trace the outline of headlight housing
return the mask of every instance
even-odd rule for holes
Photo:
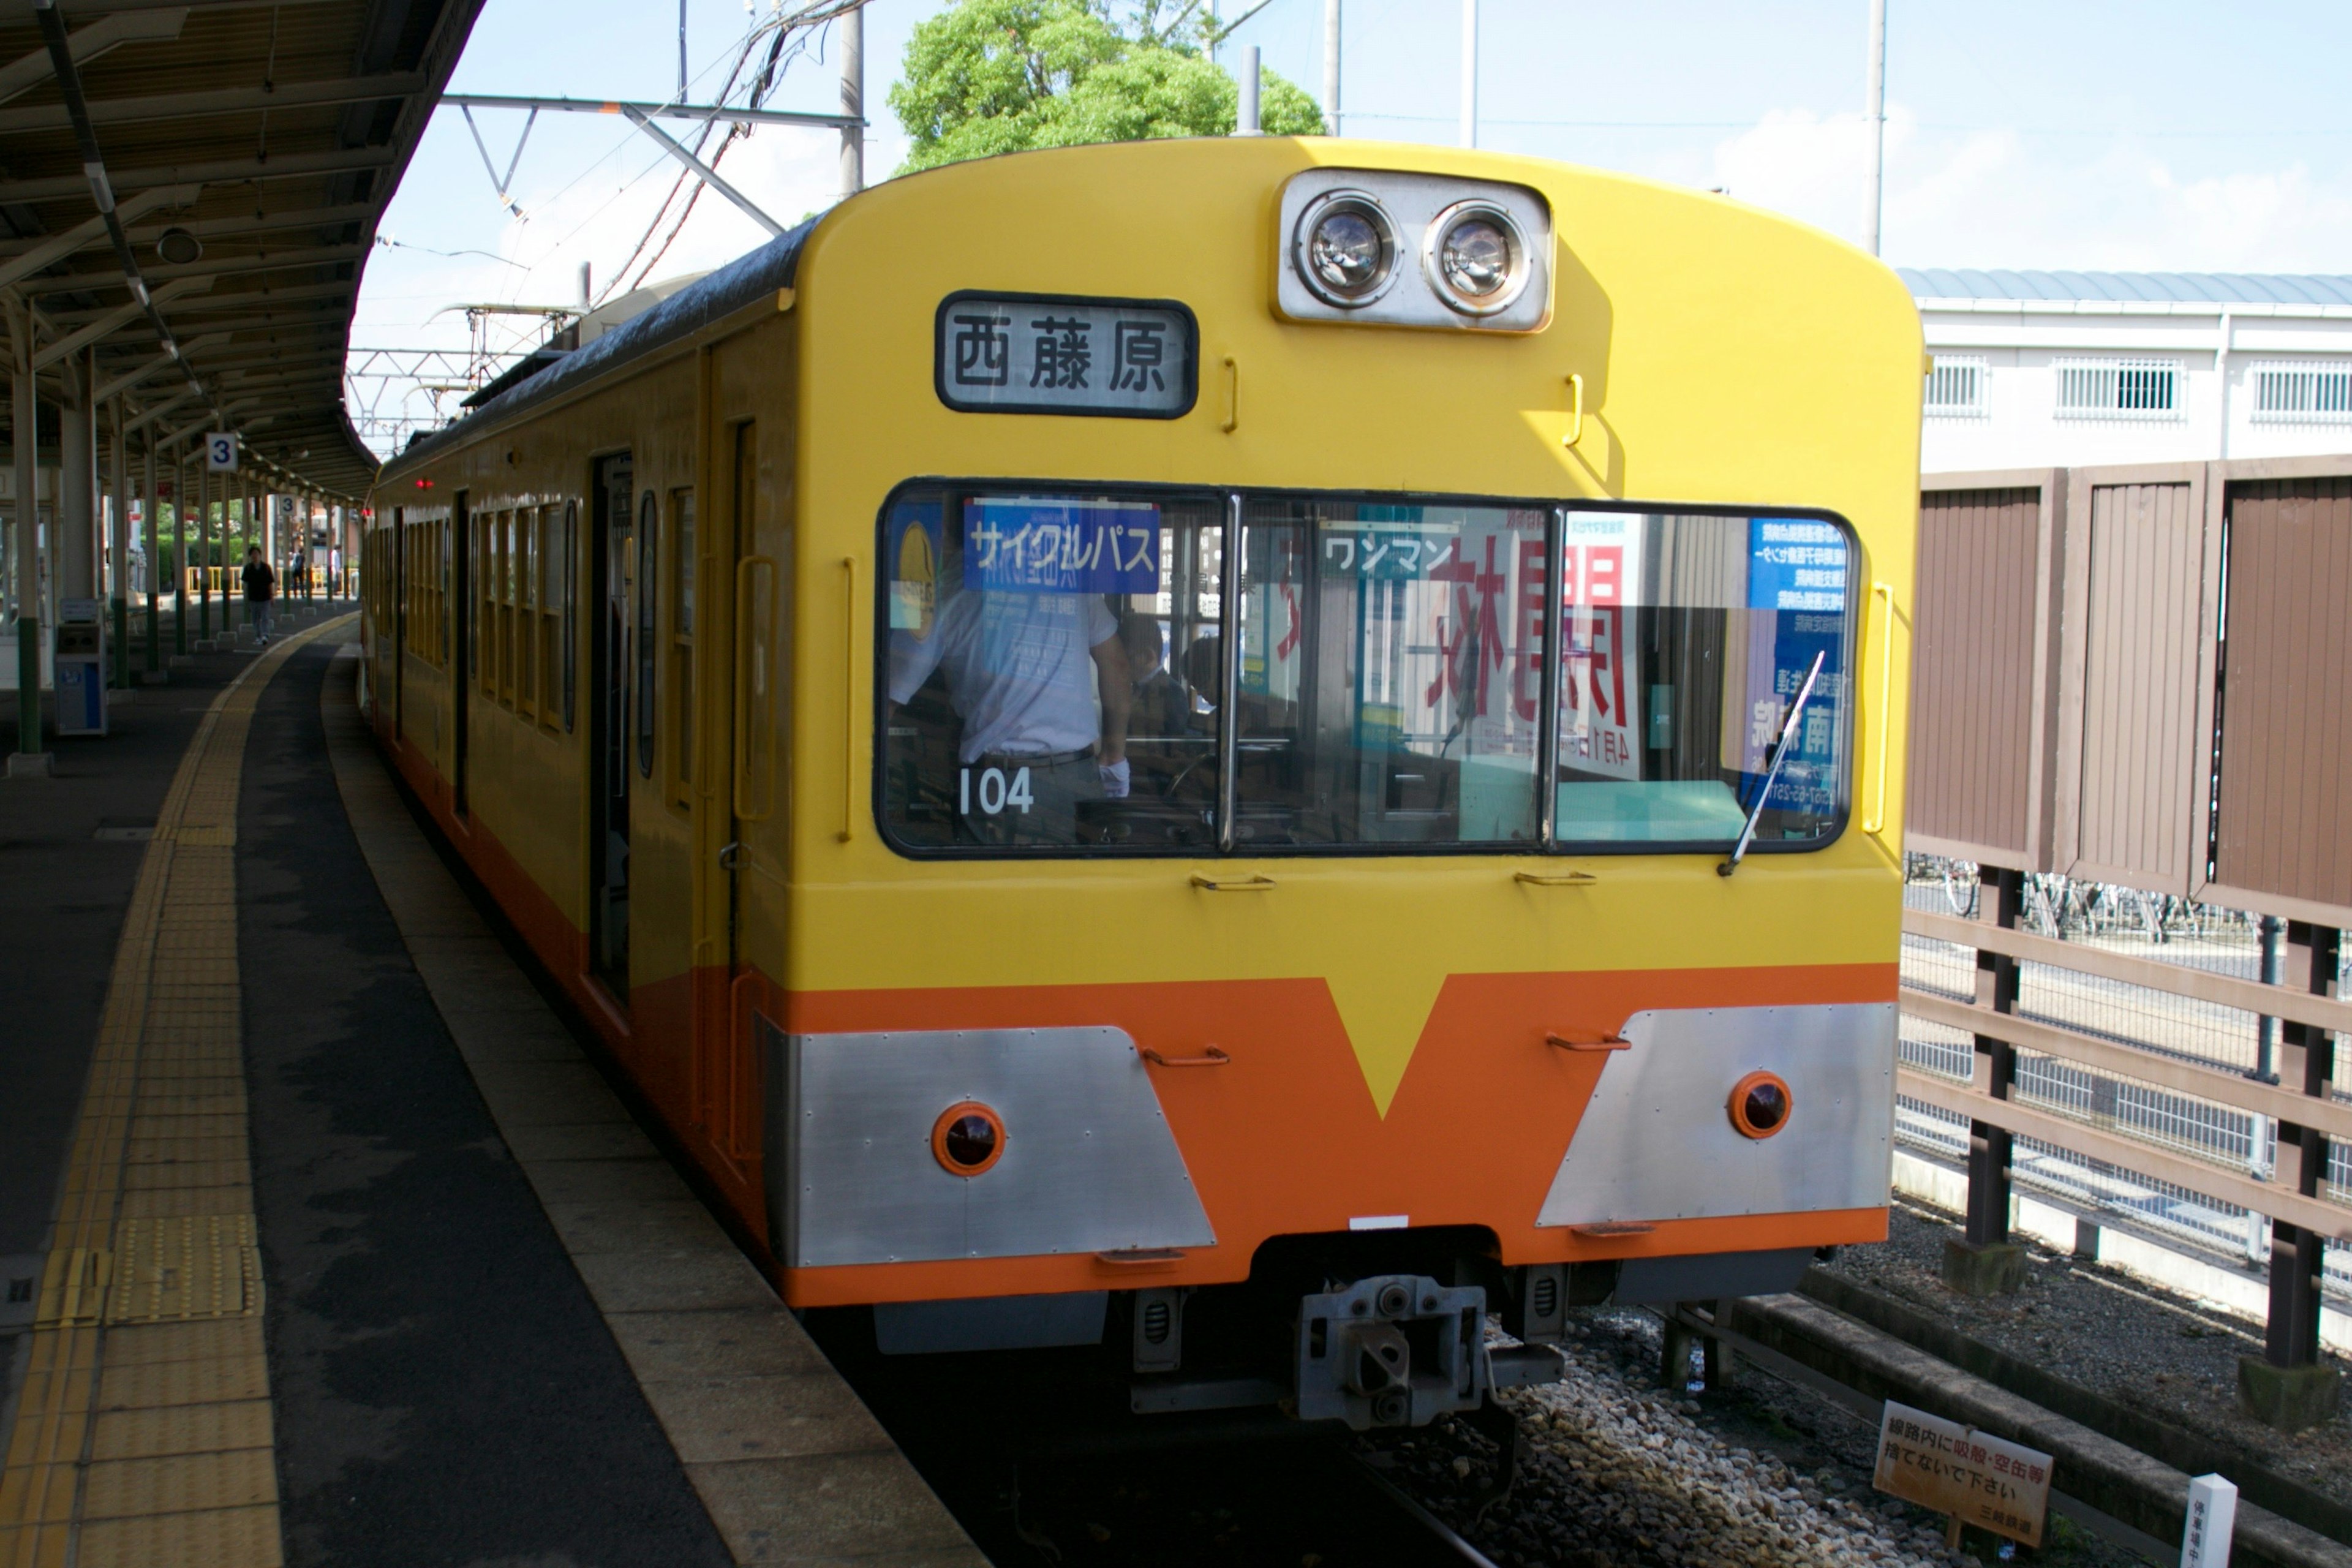
[[[1319,300],[1344,310],[1359,309],[1378,300],[1394,283],[1399,273],[1397,226],[1383,205],[1368,192],[1340,188],[1322,194],[1306,205],[1294,227],[1293,252],[1297,274]]]
[[[1426,228],[1423,258],[1425,276],[1437,297],[1451,309],[1473,317],[1491,316],[1507,309],[1526,289],[1531,271],[1527,242],[1515,217],[1500,205],[1482,198],[1456,203],[1439,213]]]
[[[1544,194],[1533,187],[1503,181],[1404,170],[1317,167],[1293,174],[1283,184],[1274,231],[1273,309],[1283,320],[1303,323],[1394,326],[1481,333],[1528,333],[1543,330],[1552,311],[1553,214]]]

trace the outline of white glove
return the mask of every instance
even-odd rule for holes
[[[1105,796],[1111,799],[1125,799],[1130,793],[1130,768],[1128,761],[1123,758],[1114,763],[1098,763],[1098,774]]]

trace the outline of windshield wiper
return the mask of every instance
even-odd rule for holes
[[[1787,716],[1770,754],[1762,784],[1728,859],[1717,867],[1719,876],[1729,877],[1735,872],[1748,849],[1762,812],[1798,729],[1801,718],[1823,667],[1827,649],[1818,652]]]

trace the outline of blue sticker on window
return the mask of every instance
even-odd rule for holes
[[[1748,773],[1761,773],[1786,712],[1819,655],[1822,668],[1772,792],[1772,807],[1828,816],[1835,811],[1838,754],[1846,686],[1843,658],[1849,628],[1846,620],[1850,547],[1844,533],[1833,524],[1807,518],[1755,518],[1750,521],[1749,608],[1765,613],[1751,621]]]
[[[1755,609],[1840,613],[1846,607],[1848,549],[1844,536],[1833,524],[1814,520],[1786,518],[1752,518],[1748,606]]]
[[[1156,594],[1160,591],[1160,508],[1149,502],[1073,502],[1014,498],[968,500],[964,509],[963,582],[966,587],[1026,593]]]

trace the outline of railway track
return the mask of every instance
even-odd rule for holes
[[[1494,1501],[1500,1453],[1473,1422],[1446,1418],[1426,1428],[1338,1436],[1281,1418],[1133,1418],[1106,1408],[1087,1352],[882,1359],[849,1314],[811,1313],[810,1328],[972,1536],[998,1564],[1051,1563],[1074,1568],[1354,1568],[1354,1564],[1584,1568],[1946,1568],[1979,1560],[1944,1548],[1939,1518],[1872,1492],[1868,1475],[1874,1428],[1816,1392],[1744,1367],[1737,1386],[1703,1392],[1658,1385],[1659,1321],[1643,1311],[1594,1313],[1569,1346],[1570,1381],[1506,1396],[1520,1423],[1521,1468],[1511,1491]],[[2076,1568],[2125,1568],[2142,1560],[2062,1524],[2039,1560]]]

